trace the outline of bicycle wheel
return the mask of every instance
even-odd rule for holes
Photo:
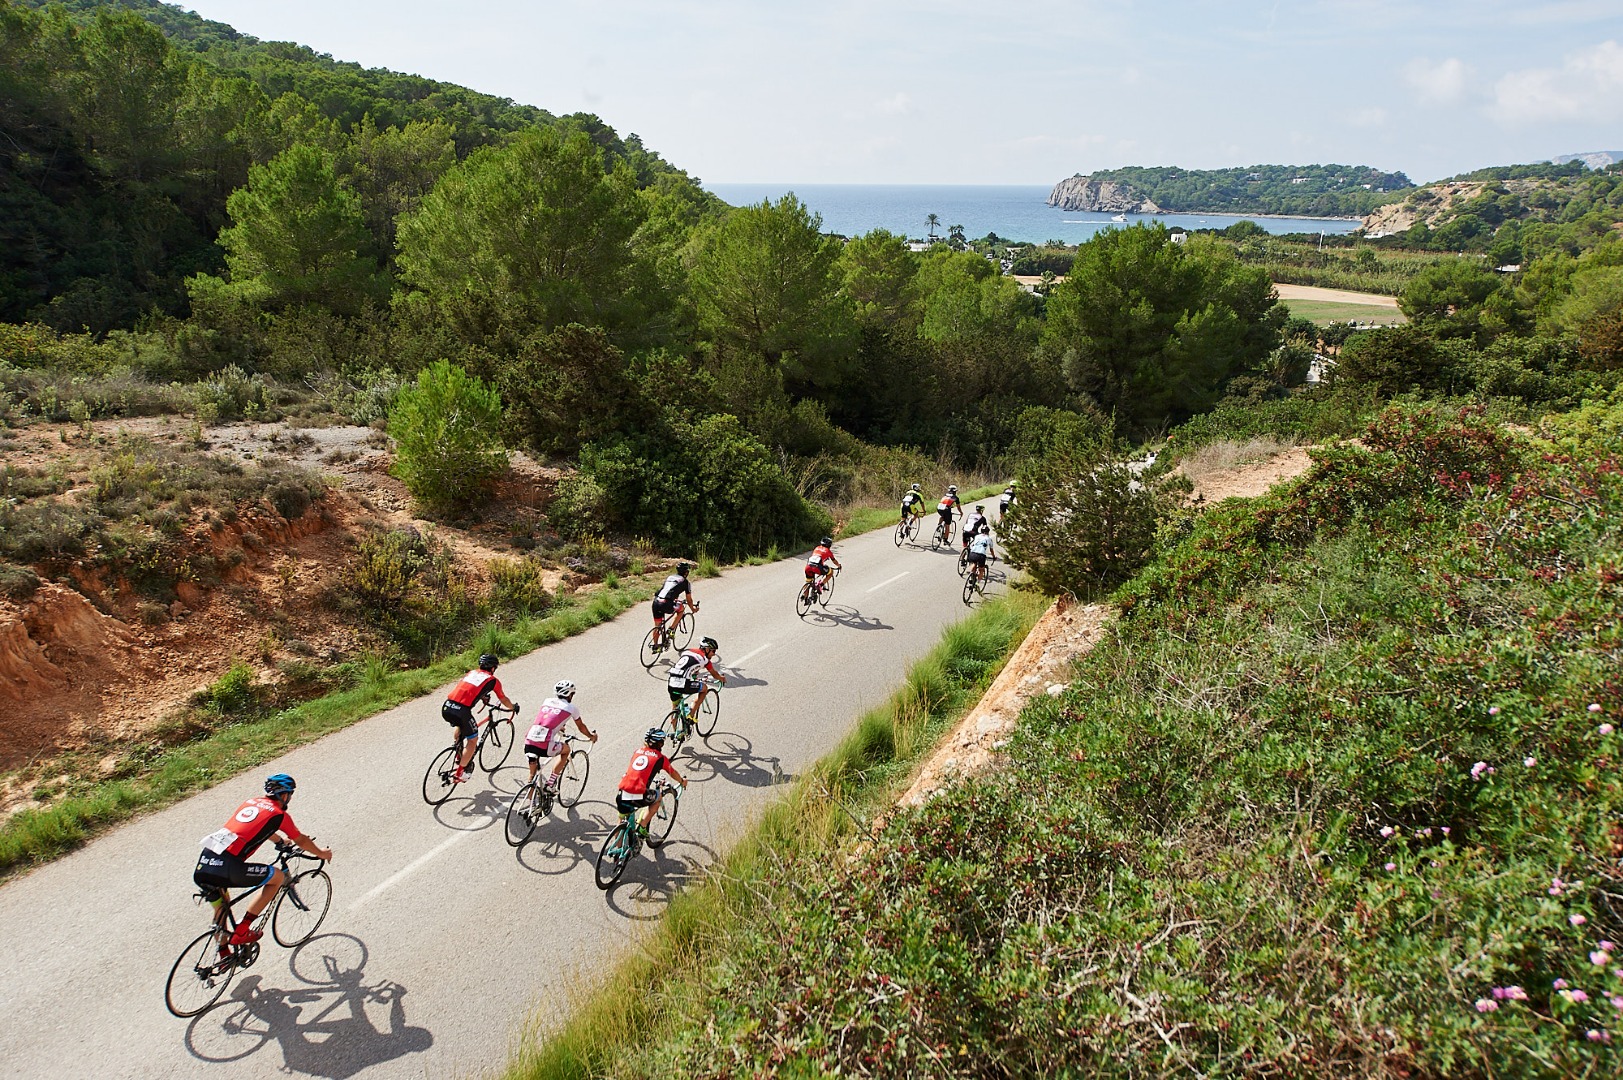
[[[933,551],[946,542],[945,535],[945,527],[938,521],[932,534],[931,545]]]
[[[667,733],[667,743],[670,747],[669,756],[673,758],[678,754],[686,738],[685,725],[675,707],[667,713],[662,722],[661,726]]]
[[[707,737],[713,733],[719,716],[720,708],[720,693],[713,688],[706,694],[694,720],[695,729],[701,737]]]
[[[660,631],[657,627],[651,628],[643,640],[639,655],[642,666],[646,669],[651,669],[663,654],[665,650],[665,643],[662,639]]]
[[[192,1017],[204,1012],[217,1001],[233,977],[236,969],[234,958],[229,952],[222,956],[219,951],[220,930],[212,928],[200,935],[184,948],[172,967],[166,983],[165,1000],[168,1010],[177,1017]]]
[[[455,772],[458,747],[452,746],[441,750],[431,762],[424,776],[423,785],[423,795],[427,803],[432,806],[439,806],[448,799],[455,788],[451,779]]]
[[[907,524],[907,532],[906,537],[909,542],[916,540],[919,528],[919,517],[910,515]]]
[[[971,605],[974,597],[977,591],[976,586],[977,578],[974,573],[968,573],[965,578],[962,593],[962,597],[964,605]]]
[[[898,547],[902,546],[907,538],[907,522],[903,518],[898,524],[894,532],[894,544]]]
[[[566,808],[573,807],[580,798],[589,775],[590,765],[589,753],[583,750],[573,750],[559,781],[557,798],[560,805]]]
[[[301,872],[285,884],[272,913],[271,924],[274,939],[283,947],[294,948],[311,938],[323,921],[330,905],[332,893],[332,884],[329,876],[323,868],[318,867]]]
[[[674,825],[679,808],[681,788],[671,787],[665,790],[649,825],[648,843],[651,848],[658,848],[664,845]]]
[[[797,596],[796,605],[797,615],[804,618],[810,610],[814,601],[814,587],[812,581],[806,580]]]
[[[957,563],[957,573],[961,578],[965,576],[969,565],[968,560],[968,548],[966,547],[961,550]]]
[[[624,818],[609,832],[597,857],[595,873],[597,887],[606,891],[618,881],[630,857],[631,845],[629,818]]]
[[[819,603],[826,609],[833,594],[838,575],[838,571],[834,573],[829,574],[820,592]]]
[[[539,817],[537,802],[539,787],[538,780],[530,780],[523,785],[512,799],[506,816],[505,829],[506,839],[510,846],[519,847],[529,838]]]
[[[693,637],[696,623],[691,609],[685,609],[673,629],[672,634],[672,644],[679,650],[687,648]]]
[[[510,714],[488,722],[486,731],[479,740],[478,763],[488,773],[492,773],[503,766],[512,751],[514,744],[514,725]]]

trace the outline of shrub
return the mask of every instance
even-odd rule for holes
[[[502,405],[495,391],[462,369],[442,359],[423,371],[414,385],[401,389],[390,416],[389,428],[399,453],[393,470],[422,505],[435,513],[445,513],[468,505],[478,498],[507,465],[501,442]]]
[[[206,710],[222,715],[238,714],[246,711],[258,702],[259,690],[254,669],[241,660],[237,660],[221,677],[194,698],[195,703]]]
[[[0,504],[0,554],[26,562],[35,562],[49,557],[84,554],[85,538],[98,528],[102,520],[95,512],[75,505],[35,500],[16,507]]]
[[[393,530],[363,538],[358,545],[348,573],[349,584],[363,605],[375,611],[385,611],[397,608],[404,602],[414,582],[428,562],[428,552],[423,539],[413,531]]]
[[[498,606],[522,614],[542,613],[549,605],[550,598],[543,584],[543,565],[536,559],[507,559],[499,558],[491,561],[488,567],[492,585],[492,602]]]
[[[611,511],[606,492],[601,484],[592,476],[582,473],[576,473],[566,477],[558,484],[553,500],[547,505],[547,519],[550,526],[562,535],[577,539],[602,534]]]
[[[262,415],[266,412],[268,389],[265,380],[259,374],[250,375],[235,364],[228,366],[197,384],[194,390],[198,417],[207,423],[235,420]]]
[[[28,601],[41,585],[40,578],[31,568],[7,563],[0,563],[0,594],[19,602]]]

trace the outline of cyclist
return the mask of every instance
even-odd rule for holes
[[[698,647],[684,650],[673,664],[668,674],[668,692],[673,706],[682,714],[681,703],[685,696],[697,694],[691,710],[686,712],[687,722],[691,725],[691,717],[696,715],[708,690],[708,684],[699,678],[700,671],[707,671],[722,684],[726,684],[726,678],[715,666],[714,659],[720,647],[714,638],[706,636],[702,638]]]
[[[554,687],[555,696],[543,703],[526,737],[525,754],[528,761],[530,780],[534,780],[543,759],[556,755],[558,759],[544,783],[549,790],[555,790],[571,754],[568,741],[562,733],[566,722],[572,720],[579,731],[595,744],[598,738],[597,733],[588,729],[584,723],[579,708],[572,703],[577,689],[570,680],[560,680]]]
[[[968,572],[985,579],[989,558],[995,558],[995,552],[990,531],[978,533],[967,549]]]
[[[904,494],[901,501],[901,523],[905,524],[909,515],[915,518],[922,517],[925,510],[924,500],[920,483],[915,482],[911,486],[909,491]]]
[[[971,513],[965,516],[962,528],[962,541],[965,548],[969,547],[972,540],[980,533],[989,533],[991,529],[990,523],[985,514],[985,505],[976,505]]]
[[[841,565],[832,552],[833,537],[824,536],[809,557],[805,569],[806,579],[814,581],[814,593],[820,594],[827,583],[833,570],[842,569]]]
[[[495,655],[487,653],[479,656],[477,668],[470,671],[454,685],[442,707],[442,717],[456,728],[463,746],[452,783],[464,783],[476,750],[477,726],[473,709],[476,705],[488,703],[489,694],[494,693],[504,707],[512,711],[518,709],[507,697],[494,673],[499,662]]]
[[[263,935],[251,925],[277,895],[285,877],[276,865],[245,862],[265,840],[278,833],[310,854],[329,862],[333,856],[331,849],[320,847],[298,830],[286,809],[297,786],[292,777],[280,772],[265,779],[263,797],[253,798],[243,803],[221,829],[202,839],[202,850],[194,872],[194,882],[201,887],[218,910],[222,910],[228,888],[256,887],[261,889],[239,921],[229,943],[234,946],[252,943]]]
[[[646,837],[654,808],[649,798],[649,790],[656,775],[663,769],[685,789],[688,783],[676,770],[672,761],[661,752],[666,733],[660,728],[654,727],[645,732],[643,747],[636,750],[620,783],[616,796],[616,806],[621,814],[638,814],[637,828],[639,835]]]
[[[1009,509],[1015,502],[1015,482],[1010,482],[1001,495],[999,500],[1000,510],[1000,518],[1007,513]]]
[[[958,495],[957,485],[948,485],[946,492],[938,502],[937,511],[943,530],[950,530],[955,510],[962,507]]]
[[[674,614],[679,600],[685,595],[687,604],[696,612],[698,605],[694,599],[688,575],[692,568],[687,562],[679,562],[673,574],[669,575],[653,599],[652,609],[655,628],[662,628],[665,619]]]

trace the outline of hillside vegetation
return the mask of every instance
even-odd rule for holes
[[[1093,171],[1092,180],[1121,182],[1168,213],[1210,213],[1324,217],[1361,217],[1399,197],[1414,184],[1401,172],[1384,172],[1368,166],[1326,165],[1294,166],[1264,165],[1214,170],[1195,170],[1172,167],[1128,167]]]

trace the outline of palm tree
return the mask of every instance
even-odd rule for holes
[[[928,238],[933,241],[936,229],[939,225],[940,219],[938,215],[933,212],[927,215],[926,223],[929,229]]]
[[[948,240],[950,245],[956,250],[962,250],[966,245],[964,230],[964,226],[955,224],[949,227]]]

